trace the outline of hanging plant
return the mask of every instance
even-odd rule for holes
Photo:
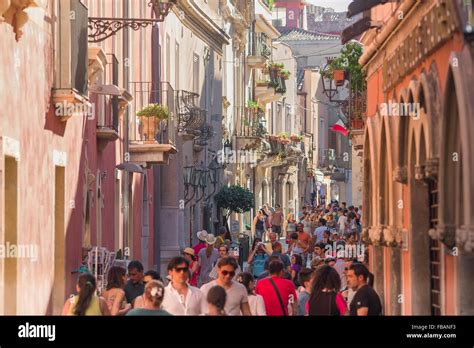
[[[282,77],[286,80],[288,80],[289,79],[291,75],[290,71],[286,70],[282,70],[281,73],[281,77]]]

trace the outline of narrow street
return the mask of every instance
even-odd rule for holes
[[[0,0],[0,267],[0,315],[124,315],[395,316],[474,316],[474,144],[471,140],[474,129],[474,0],[387,1],[339,0],[145,0],[123,1],[95,0]]]

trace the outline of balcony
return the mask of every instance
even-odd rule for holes
[[[251,39],[252,39],[251,50],[250,54],[247,58],[247,62],[250,68],[260,68],[264,66],[271,57],[272,53],[271,46],[268,36],[264,33],[253,33]]]
[[[174,91],[169,83],[165,82],[158,83],[146,82],[131,82],[131,92],[133,97],[133,101],[131,109],[131,116],[136,121],[131,125],[129,145],[130,162],[137,163],[145,167],[149,167],[158,164],[169,164],[169,155],[177,153],[175,146],[175,119],[176,111],[174,97]]]
[[[103,149],[110,142],[116,141],[119,137],[119,96],[104,96],[99,97],[102,98],[103,110],[104,112],[99,114],[97,125],[96,134],[98,141],[99,149]],[[108,54],[105,63],[104,74],[104,78],[106,85],[118,86],[119,83],[118,78],[118,60],[114,54]],[[89,67],[95,64],[96,60],[93,60]],[[91,51],[89,55],[91,58]]]
[[[206,110],[202,109],[198,106],[199,94],[181,90],[176,92],[176,99],[178,122],[178,134],[182,137],[184,141],[193,140],[201,136],[206,119]]]
[[[234,112],[234,116],[238,121],[236,130],[237,144],[237,148],[246,151],[250,151],[254,150],[261,151],[262,149],[263,141],[268,132],[267,133],[265,114],[263,110],[259,108],[239,107],[235,107]]]
[[[284,93],[286,93],[286,87],[285,78],[281,74],[279,70],[274,68],[271,65],[269,68],[259,69],[256,70],[256,84],[255,95],[257,99],[260,103],[265,104],[273,102],[281,98]]]
[[[346,174],[347,170],[351,169],[351,163],[350,158],[346,158],[343,156],[336,156],[336,153],[334,149],[326,149],[321,151],[319,157],[319,161],[318,166],[326,176],[330,176],[332,180],[339,181],[346,181]]]
[[[268,141],[270,145],[269,151],[266,153],[270,160],[274,161],[277,166],[286,165],[295,165],[303,159],[304,155],[304,147],[303,142],[299,139],[301,138],[295,139],[286,135],[282,134],[278,136],[276,135],[268,135]]]
[[[56,113],[60,118],[61,121],[66,121],[74,114],[68,113],[62,113],[57,109],[65,106],[69,109],[74,109],[78,110],[82,109],[90,108],[88,97],[88,71],[89,55],[87,38],[88,22],[88,9],[78,0],[65,0],[60,6],[58,34],[54,39],[57,40],[58,46],[55,62],[55,68],[54,85],[52,91],[52,101],[56,108]],[[69,19],[71,13],[75,13],[75,18],[73,22]]]

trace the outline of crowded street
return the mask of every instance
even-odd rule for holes
[[[0,316],[59,318],[70,316],[205,316],[314,317],[371,317],[426,316],[430,318],[474,315],[474,111],[474,0],[0,0],[0,245]],[[17,337],[37,337],[33,321],[23,323]],[[429,335],[452,335],[450,323],[436,322],[444,332],[430,331]],[[408,334],[425,330],[421,324],[410,322]]]

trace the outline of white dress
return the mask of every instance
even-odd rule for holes
[[[266,311],[263,297],[260,295],[249,295],[248,297],[251,314],[254,316],[264,316],[266,315]]]

